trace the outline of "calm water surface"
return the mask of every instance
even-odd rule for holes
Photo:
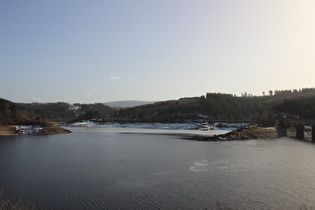
[[[73,134],[41,136],[14,136],[0,137],[0,188],[12,200],[17,201],[21,199],[29,202],[38,209],[215,209],[218,202],[227,207],[232,207],[236,209],[297,209],[304,206],[315,207],[315,144],[308,142],[285,138],[270,140],[258,140],[223,142],[199,142],[182,139],[178,136],[112,132],[103,128],[93,129],[75,128]]]

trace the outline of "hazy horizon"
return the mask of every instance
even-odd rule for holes
[[[177,98],[168,99],[162,100],[138,100],[128,99],[124,100],[104,101],[87,102],[77,101],[73,102],[57,100],[55,101],[40,101],[42,100],[36,101],[27,102],[25,101],[13,101],[7,98],[0,97],[1,98],[17,103],[55,103],[62,102],[72,104],[80,103],[81,104],[85,104],[102,103],[109,106],[114,107],[130,107],[147,104],[152,103],[168,101],[177,100],[185,98],[189,98],[202,97],[202,96],[206,97],[207,93],[220,94],[225,94],[232,95],[238,97],[257,97],[270,96],[270,91],[272,91],[272,96],[276,95],[276,91],[292,91],[293,94],[295,90],[300,91],[304,89],[314,89],[314,87],[302,87],[304,88],[290,89],[283,89],[264,91],[260,94],[256,95],[251,93],[252,92],[243,92],[240,94],[225,93],[217,92],[208,92],[202,95],[189,96],[185,96]]]
[[[5,0],[0,2],[0,24],[1,28],[0,43],[0,97],[16,102],[51,102],[86,103],[119,101],[123,100],[162,101],[204,95],[209,92],[216,92],[239,95],[244,92],[259,95],[270,90],[283,90],[313,87],[315,74],[315,1],[311,0],[224,1],[199,1],[177,0],[146,1],[142,0],[128,1],[45,1],[33,0],[27,1]]]

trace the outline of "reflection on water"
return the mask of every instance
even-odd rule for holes
[[[229,160],[225,159],[221,160],[217,160],[214,162],[209,161],[205,159],[204,159],[200,161],[193,162],[193,164],[190,168],[190,170],[197,172],[202,172],[217,171],[221,170],[223,174],[225,169],[227,171],[231,171],[242,170],[244,173],[246,169],[246,165],[243,163],[239,163]]]
[[[315,207],[315,163],[314,159],[315,145],[308,142],[285,138],[270,140],[258,140],[223,142],[201,142],[185,140],[173,135],[146,135],[128,132],[123,134],[109,130],[78,128],[74,128],[75,133],[63,135],[37,136],[14,136],[0,137],[0,186],[9,197],[14,200],[24,199],[30,202],[39,209],[168,209],[214,209],[218,202],[226,206],[241,209],[296,209],[304,205],[308,207]]]

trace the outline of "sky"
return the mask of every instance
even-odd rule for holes
[[[315,86],[315,0],[309,0],[187,0],[66,0],[47,1],[37,0],[0,0],[0,97],[16,102],[47,102],[90,103],[129,100],[160,101],[205,95],[209,92],[219,92],[240,95],[245,92],[261,96],[263,91],[295,89]]]

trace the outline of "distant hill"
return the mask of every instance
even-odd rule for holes
[[[120,101],[108,102],[104,103],[104,104],[113,108],[123,108],[139,106],[155,103],[155,101],[145,101],[129,100],[123,100],[125,101]]]

